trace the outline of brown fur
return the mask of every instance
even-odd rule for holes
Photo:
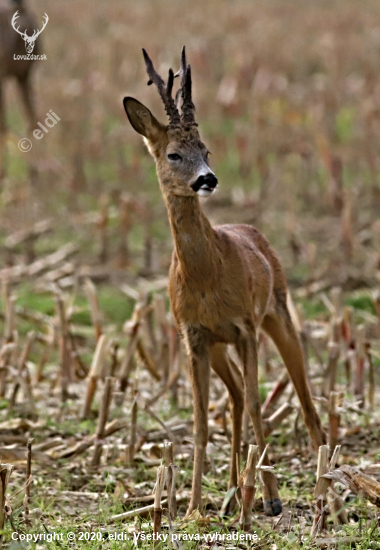
[[[230,487],[237,483],[236,456],[239,452],[244,402],[252,420],[257,443],[262,453],[265,446],[258,387],[256,336],[258,327],[262,326],[274,340],[285,362],[300,399],[306,424],[316,448],[325,441],[319,418],[312,402],[306,379],[301,346],[289,315],[286,303],[287,288],[285,277],[277,257],[265,238],[259,231],[249,225],[225,225],[212,227],[201,208],[198,196],[191,187],[198,167],[206,162],[207,149],[200,139],[196,126],[163,127],[147,109],[135,100],[126,98],[124,103],[127,114],[134,128],[142,134],[156,162],[158,178],[167,209],[174,242],[174,250],[169,279],[169,291],[172,310],[179,331],[187,347],[193,395],[195,452],[192,494],[188,512],[202,506],[201,485],[204,456],[208,438],[207,422],[210,364],[225,383],[230,393],[232,418],[232,440],[230,478]],[[263,489],[267,514],[278,514],[281,510],[275,475],[265,472]],[[234,345],[242,364],[242,373],[227,353],[227,344]],[[170,152],[178,152],[183,160],[177,165],[167,159]],[[270,464],[267,455],[264,464]]]
[[[31,60],[15,60],[13,55],[26,55],[25,46],[24,42],[20,35],[12,28],[11,21],[14,13],[19,10],[19,17],[17,23],[21,30],[37,28],[37,25],[33,16],[25,6],[21,5],[12,5],[10,0],[0,0],[0,161],[2,161],[4,136],[6,129],[5,119],[4,88],[5,80],[9,78],[16,78],[25,107],[28,120],[29,129],[31,132],[37,121],[31,84],[31,69],[35,65],[35,61]],[[32,55],[39,54],[38,42]]]

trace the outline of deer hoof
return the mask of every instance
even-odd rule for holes
[[[278,516],[282,511],[282,504],[280,499],[276,498],[277,499],[270,500],[266,500],[264,504],[264,507],[265,515],[270,516]]]
[[[201,509],[202,511],[202,503],[201,503],[197,505],[193,504],[190,504],[187,510],[186,514],[184,518],[185,520],[194,519],[198,519],[199,516],[202,516]]]

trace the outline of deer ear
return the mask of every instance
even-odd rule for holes
[[[166,127],[157,120],[147,107],[145,107],[142,103],[131,97],[124,97],[123,103],[126,113],[131,124],[135,131],[146,138],[150,141],[156,141],[162,133],[166,131]]]

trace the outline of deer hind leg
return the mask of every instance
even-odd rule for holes
[[[29,71],[27,74],[22,76],[18,78],[18,82],[26,112],[27,116],[28,124],[28,130],[30,134],[31,134],[37,123],[37,118],[34,101],[33,90],[31,84],[31,79]],[[32,186],[35,186],[37,182],[38,174],[35,164],[31,162],[29,165],[29,175]]]
[[[318,449],[320,445],[324,444],[326,440],[319,417],[312,401],[310,390],[307,382],[302,349],[298,336],[289,316],[286,304],[278,304],[276,314],[267,315],[262,322],[262,326],[275,343],[286,366],[299,398],[301,404],[304,420],[315,448]]]
[[[194,331],[188,330],[186,336],[187,349],[189,358],[189,372],[192,388],[194,424],[193,430],[194,438],[194,463],[192,489],[190,504],[187,511],[187,515],[197,508],[202,512],[202,484],[203,464],[208,438],[208,413],[210,367],[208,346],[206,341],[198,331]]]
[[[237,468],[236,453],[240,459],[240,448],[242,424],[242,420],[244,408],[244,388],[242,374],[238,367],[227,354],[227,346],[222,344],[216,344],[210,349],[211,359],[211,366],[215,372],[221,379],[227,387],[229,393],[231,406],[232,428],[232,441],[231,448],[230,471],[229,488],[237,485]]]
[[[4,100],[3,87],[0,79],[0,178],[4,177],[6,172],[5,167],[6,158],[5,160],[6,153],[5,148],[6,129],[5,112]]]
[[[21,93],[22,98],[25,108],[28,120],[29,132],[33,132],[32,131],[36,124],[37,120],[34,102],[33,92],[30,79],[30,73],[18,78],[18,83]]]
[[[244,371],[244,391],[245,405],[252,421],[257,445],[259,446],[260,453],[263,453],[266,445],[261,414],[261,406],[258,385],[258,365],[256,336],[254,332],[246,335],[240,335],[236,345],[237,352],[242,362]],[[272,472],[262,472],[264,508],[266,515],[272,516],[279,515],[282,510],[282,505],[279,496],[276,477]],[[270,465],[269,457],[267,453],[262,464]]]

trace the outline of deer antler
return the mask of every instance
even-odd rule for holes
[[[13,16],[11,23],[14,30],[18,33],[24,38],[26,34],[26,30],[25,32],[21,32],[19,29],[19,27],[16,28],[16,20],[17,20],[19,16],[18,13],[18,9]]]
[[[44,15],[45,19],[43,22],[43,26],[42,29],[38,30],[34,30],[33,35],[29,37],[27,33],[27,29],[23,32],[20,31],[18,26],[16,29],[16,21],[19,17],[18,13],[18,9],[13,16],[11,24],[15,31],[19,33],[25,41],[27,38],[29,41],[32,40],[34,41],[44,29],[46,26],[49,20],[49,18],[47,14]]]
[[[181,67],[179,73],[178,73],[181,77],[181,86],[182,108],[182,121],[186,124],[196,124],[194,113],[195,109],[194,105],[192,101],[192,90],[191,69],[190,65],[187,65],[186,60],[185,46],[183,46],[181,56]]]
[[[44,18],[46,19],[43,21],[43,25],[41,29],[39,30],[34,30],[33,34],[31,38],[35,39],[39,36],[46,26],[49,20],[49,18],[47,14],[45,12]]]
[[[144,60],[149,78],[148,85],[155,84],[158,90],[165,107],[166,112],[169,117],[171,126],[181,124],[181,118],[178,110],[172,97],[172,92],[174,77],[173,69],[169,69],[169,73],[167,85],[166,86],[160,75],[155,70],[153,64],[144,48],[143,50]]]

